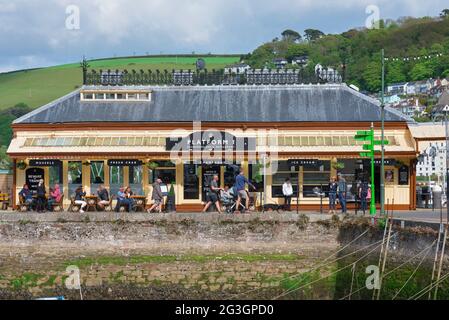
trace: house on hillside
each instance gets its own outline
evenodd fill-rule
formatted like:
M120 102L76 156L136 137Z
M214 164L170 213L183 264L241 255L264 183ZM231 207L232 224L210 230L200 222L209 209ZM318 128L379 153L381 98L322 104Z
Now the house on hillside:
M384 103L387 104L395 104L401 101L401 99L398 94L396 94L389 96L385 96L384 99Z
M387 86L387 93L392 95L399 94L397 95L404 94L405 94L406 90L407 83L406 82L403 82L399 83L394 83Z
M306 64L310 61L309 60L307 55L301 55L303 56L299 56L292 58L292 65L296 65L303 66L308 65Z
M406 99L399 101L401 102L391 104L390 107L391 107L396 110L409 117L420 116L422 116L425 111L426 107L425 106L420 104L418 98L414 98L410 99Z
M449 115L449 91L444 91L441 95L437 103L432 109L431 117L436 118L443 117Z
M274 58L272 61L272 62L275 66L276 68L281 69L285 67L288 63L288 61L284 58Z
M227 73L243 73L251 68L248 64L244 63L239 63L237 64L229 65L224 68L224 72Z
M315 73L320 79L331 82L341 82L342 78L340 74L339 74L337 70L331 67L324 67L320 64L315 65Z

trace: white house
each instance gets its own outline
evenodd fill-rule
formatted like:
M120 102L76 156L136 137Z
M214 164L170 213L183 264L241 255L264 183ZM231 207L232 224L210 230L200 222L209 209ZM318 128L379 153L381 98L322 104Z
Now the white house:
M303 56L299 56L292 58L292 65L296 65L303 66L307 65L308 61L308 56L306 55L301 55Z
M250 67L248 64L244 63L239 63L237 64L229 65L224 68L225 73L244 73L245 71L250 69Z
M285 67L288 63L288 61L284 58L274 58L273 61L272 61L276 68L281 69Z
M387 86L387 93L390 94L404 94L406 91L407 82L403 82L401 83L394 83Z

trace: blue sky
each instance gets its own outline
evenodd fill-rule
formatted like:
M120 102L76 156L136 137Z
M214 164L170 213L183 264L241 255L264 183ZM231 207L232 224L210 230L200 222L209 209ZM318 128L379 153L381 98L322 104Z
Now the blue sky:
M380 18L396 18L404 16L437 16L442 9L449 8L448 0L336 0L332 1L314 0L112 0L0 0L0 72L80 61L83 55L89 58L109 57L114 56L168 53L190 53L194 51L198 53L247 53L262 43L272 39L288 28L301 32L307 28L317 28L326 33L339 33L354 27L362 27L371 14L366 12L368 6L377 6ZM79 8L79 29L77 23L75 12Z

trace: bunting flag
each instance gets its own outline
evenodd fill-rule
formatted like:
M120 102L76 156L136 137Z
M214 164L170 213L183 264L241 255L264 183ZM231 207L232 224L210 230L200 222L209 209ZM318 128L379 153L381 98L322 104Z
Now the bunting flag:
M403 57L387 57L386 56L385 61L413 61L426 60L443 56L443 53L434 53L432 54L419 56Z

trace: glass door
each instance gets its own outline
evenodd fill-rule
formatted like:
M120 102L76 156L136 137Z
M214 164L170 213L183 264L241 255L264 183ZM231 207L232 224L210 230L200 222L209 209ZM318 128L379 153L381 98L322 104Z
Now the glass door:
M206 201L206 194L210 187L210 184L215 174L219 177L218 185L220 186L220 172L221 166L219 165L202 165L202 201Z

